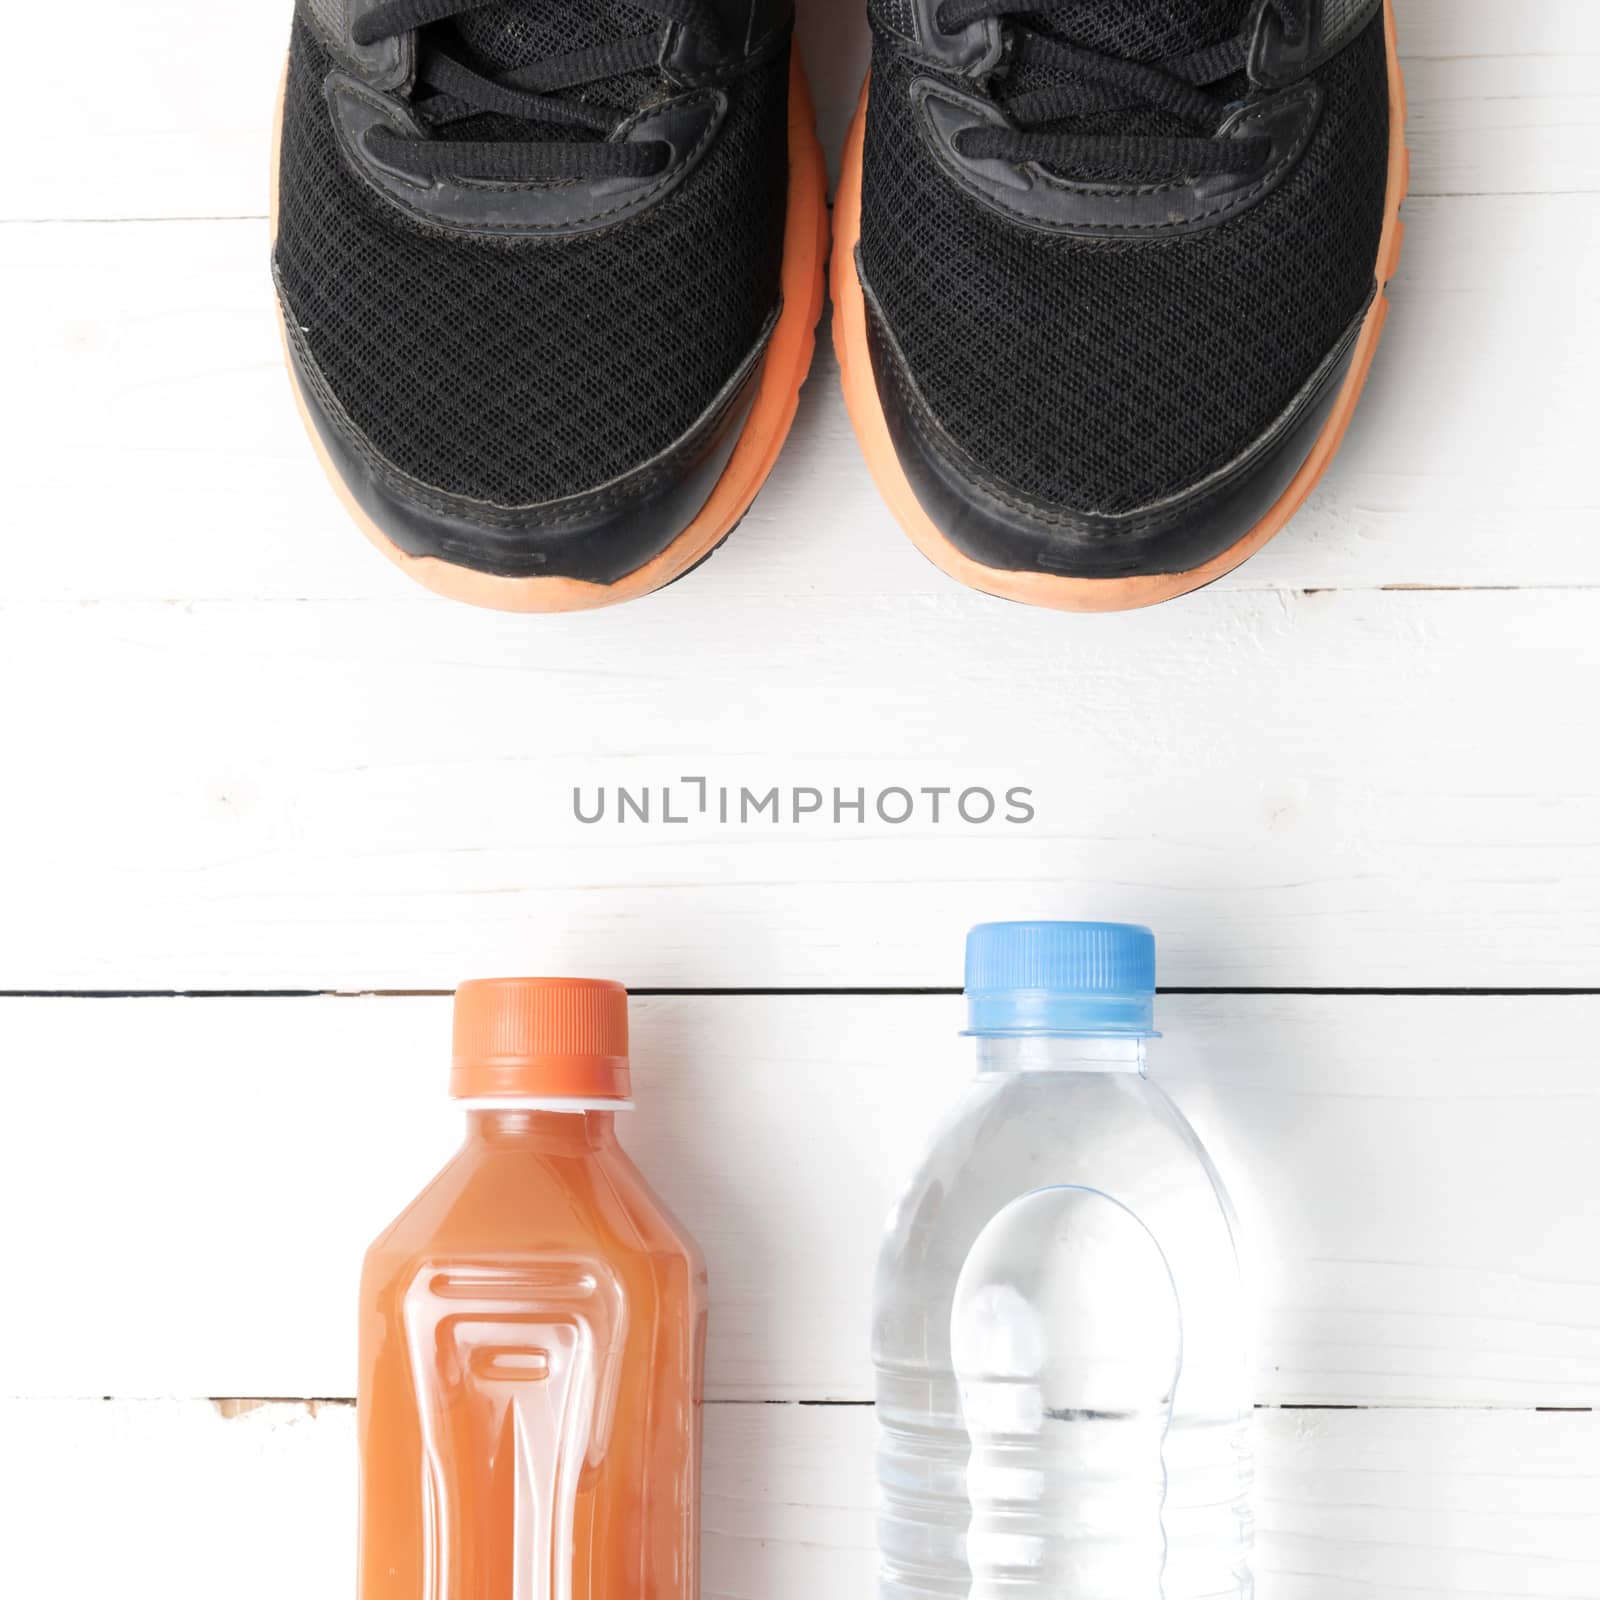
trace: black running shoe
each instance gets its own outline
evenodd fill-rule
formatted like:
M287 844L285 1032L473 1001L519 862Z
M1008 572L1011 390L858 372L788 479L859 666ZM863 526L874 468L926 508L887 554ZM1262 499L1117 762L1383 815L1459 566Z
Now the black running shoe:
M1311 491L1338 446L1372 360L1400 247L1399 207L1405 191L1404 104L1389 0L870 0L875 39L871 78L854 128L836 208L835 331L852 418L881 489L919 548L946 571L985 592L1068 610L1118 610L1171 598L1225 574L1279 530Z
M793 415L821 306L826 227L823 169L804 83L790 49L790 0L298 0L285 86L275 188L275 269L292 377L319 453L364 531L411 574L443 594L509 610L570 610L606 604L662 587L711 552L743 515L774 461Z

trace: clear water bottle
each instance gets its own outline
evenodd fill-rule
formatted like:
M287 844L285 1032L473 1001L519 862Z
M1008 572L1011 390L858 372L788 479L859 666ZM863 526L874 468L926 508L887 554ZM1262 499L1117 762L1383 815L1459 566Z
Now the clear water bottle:
M1233 1213L1218 1176L1190 1126L1145 1072L1145 1043L1153 1034L1154 938L1147 929L1115 924L1009 923L974 928L966 950L970 1035L977 1040L977 1075L892 1211L879 1263L874 1312L880 1491L880 1600L1249 1600L1249 1363Z

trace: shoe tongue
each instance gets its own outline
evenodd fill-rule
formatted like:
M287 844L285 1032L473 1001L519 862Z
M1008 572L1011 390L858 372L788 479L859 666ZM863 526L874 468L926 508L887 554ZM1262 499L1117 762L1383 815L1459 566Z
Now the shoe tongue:
M1182 56L1241 34L1256 0L1076 0L1070 0L1055 10L1042 14L1036 19L1039 30L1104 54L1146 63Z
M1256 0L1075 0L1068 0L1056 9L1027 18L1027 25L1035 31L1107 56L1149 64L1175 59L1241 35ZM1154 106L1137 105L1056 124L1061 128L1089 133L1178 135L1191 131L1178 119ZM1036 66L1017 70L996 87L1002 100L1011 94L1051 87L1064 77L1057 69Z
M438 46L491 79L534 63L612 42L660 32L666 24L660 15L620 0L501 0L464 11L439 26ZM654 70L617 76L561 91L561 97L630 112L651 98L661 79ZM453 138L589 138L595 135L565 125L524 123L510 118L485 115L453 126Z

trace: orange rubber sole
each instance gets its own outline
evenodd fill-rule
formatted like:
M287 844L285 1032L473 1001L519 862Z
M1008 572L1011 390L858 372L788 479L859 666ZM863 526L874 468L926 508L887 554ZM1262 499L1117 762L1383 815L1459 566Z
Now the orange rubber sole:
M675 540L650 561L610 585L563 577L501 577L433 558L410 555L392 542L352 497L321 441L288 357L287 331L278 312L286 366L300 414L319 460L353 520L384 555L423 586L444 597L486 608L519 613L552 613L597 609L644 596L676 580L716 549L745 515L775 464L796 414L800 390L811 365L824 297L829 234L826 167L817 135L809 85L797 50L792 50L788 115L789 174L782 279L783 305L764 357L757 391L732 454L703 508ZM272 152L270 232L276 239L283 94L281 89Z
M1295 478L1266 516L1232 546L1200 566L1182 572L1115 579L1092 579L996 568L972 560L951 543L928 516L899 463L877 392L868 344L865 302L854 259L860 232L862 161L868 94L864 83L844 154L835 210L832 286L834 305L833 331L847 411L880 493L919 550L949 576L981 592L1041 607L1074 612L1106 612L1136 609L1173 599L1211 583L1234 569L1275 536L1301 507L1328 468L1343 439L1370 370L1388 312L1386 289L1398 268L1404 232L1399 213L1409 185L1409 154L1405 144L1406 98L1398 53L1393 0L1385 0L1391 122L1386 211L1376 268L1378 291L1358 338L1350 368L1329 419Z

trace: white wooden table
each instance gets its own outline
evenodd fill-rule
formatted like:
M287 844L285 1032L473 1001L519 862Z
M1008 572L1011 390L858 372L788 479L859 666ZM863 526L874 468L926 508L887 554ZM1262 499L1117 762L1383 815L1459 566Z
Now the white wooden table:
M443 1092L450 985L469 974L546 969L615 975L635 986L639 1096L626 1139L707 1250L713 1279L704 1592L744 1600L868 1596L873 1575L866 1309L876 1232L892 1190L966 1069L955 988L965 926L986 916L1085 915L1148 920L1161 935L1164 1041L1152 1061L1228 1174L1257 1255L1260 1600L1600 1597L1600 769L1593 712L1599 671L1600 9L1592 0L1402 0L1416 167L1387 346L1344 454L1310 508L1267 552L1211 592L1135 617L1065 619L993 602L949 584L892 529L853 446L824 349L787 454L739 535L686 584L610 614L526 620L455 608L407 585L348 527L299 432L277 353L263 222L268 129L287 6L85 0L10 18L12 156L0 187L0 458L8 553L0 596L0 978L3 1592L20 1596L346 1600L353 1580L353 1289L361 1248L455 1140ZM1034 823L580 824L572 790L671 785L687 774L748 787L1029 786ZM860 0L802 0L802 37L834 149L866 52Z

